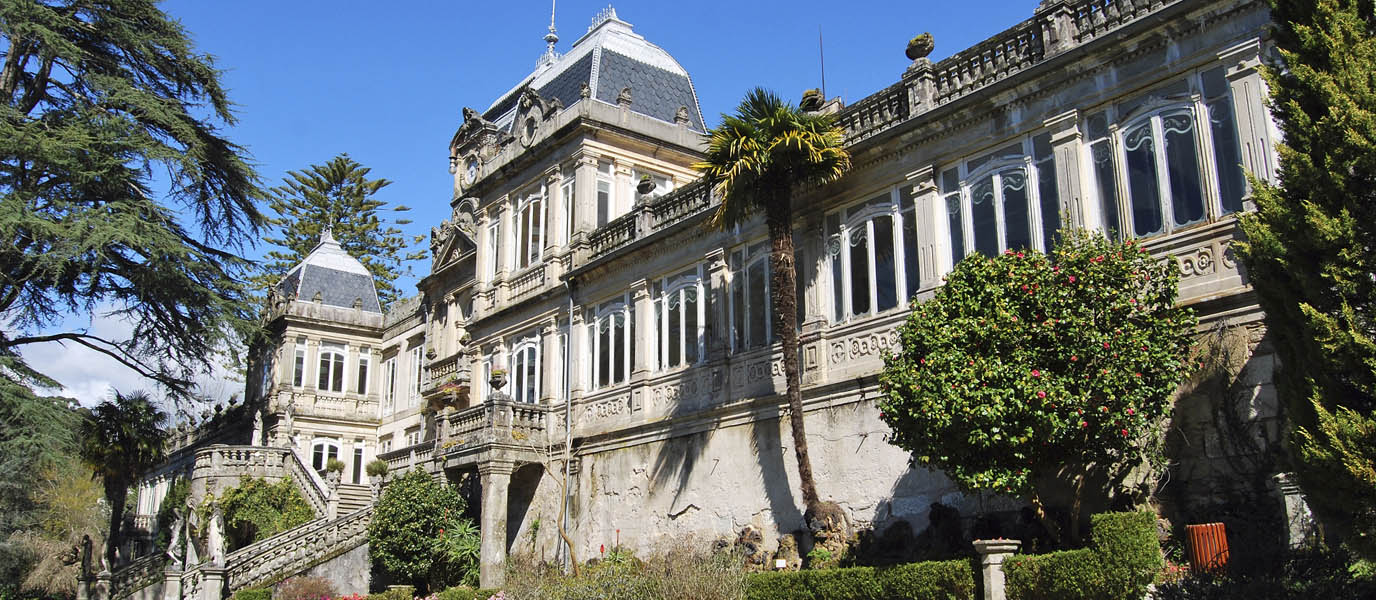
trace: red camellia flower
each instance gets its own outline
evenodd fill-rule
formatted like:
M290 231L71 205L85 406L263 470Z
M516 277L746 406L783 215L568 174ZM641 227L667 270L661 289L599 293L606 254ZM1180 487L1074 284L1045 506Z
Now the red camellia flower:
M1130 408L1128 408L1126 412L1130 416L1134 414L1134 409Z
M1087 427L1088 424L1087 421L1081 421L1079 425L1083 428Z
M1069 283L1074 283L1076 282L1076 278L1074 275L1070 275L1068 278Z
M1107 342L1103 342L1102 346L1103 346L1104 349L1108 349L1110 346L1111 345Z
M1040 398L1045 398L1047 394L1043 391L1038 391L1036 395Z
M1127 437L1128 435L1128 430L1126 429L1122 429L1121 432L1123 437Z
M1035 369L1034 368L1031 372L1031 376L1034 377L1040 377L1041 374L1039 370Z
M1077 362L1078 360L1078 356L1076 355L1072 355L1070 359L1073 362Z
M1135 377L1139 378L1143 376L1142 375L1139 371L1138 373L1135 373Z

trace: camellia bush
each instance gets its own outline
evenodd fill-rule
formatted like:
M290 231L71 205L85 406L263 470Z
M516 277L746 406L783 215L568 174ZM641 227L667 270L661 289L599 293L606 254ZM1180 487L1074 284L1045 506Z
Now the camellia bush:
M911 452L914 463L941 469L964 488L1026 497L1049 526L1039 485L1068 469L1075 473L1076 511L1085 476L1093 465L1107 470L1119 480L1147 452L1159 447L1161 422L1170 408L1172 395L1184 374L1195 318L1190 310L1176 307L1178 270L1173 261L1155 259L1137 242L1116 243L1094 234L1068 231L1050 256L1034 251L1010 251L994 258L975 254L958 263L931 300L917 305L900 331L899 353L888 356L880 378L882 418L891 429L890 442Z
M461 575L470 566L453 564L458 555L462 555L461 545L444 531L464 510L465 504L455 487L435 480L423 470L414 469L399 477L387 485L375 507L369 527L369 552L374 562L400 582L411 582L418 587L428 587L432 578L443 574L434 571L459 571Z

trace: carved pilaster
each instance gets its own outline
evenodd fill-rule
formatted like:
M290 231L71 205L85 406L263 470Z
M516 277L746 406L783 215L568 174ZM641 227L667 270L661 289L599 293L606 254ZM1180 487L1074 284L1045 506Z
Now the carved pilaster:
M1091 220L1088 215L1094 214L1095 207L1087 206L1081 183L1079 148L1081 149L1078 111L1071 110L1047 119L1044 123L1050 130L1056 171L1057 187L1063 227L1086 228ZM1092 219L1097 223L1101 223L1103 219Z
M919 289L929 289L939 284L948 266L952 264L950 243L939 243L939 240L945 240L947 235L943 228L947 221L946 207L941 197L935 181L935 169L933 165L925 165L907 174L907 185L912 186L916 213L918 242L917 247L920 278Z
M655 330L653 319L654 313L650 291L650 282L642 279L631 284L631 299L634 307L635 331L640 338L635 346L635 351L632 361L631 375L633 380L646 378L653 366L658 336L647 334Z

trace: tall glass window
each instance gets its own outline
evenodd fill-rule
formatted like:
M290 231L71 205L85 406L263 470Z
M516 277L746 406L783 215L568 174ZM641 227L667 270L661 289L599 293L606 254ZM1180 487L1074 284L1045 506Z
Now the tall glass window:
M731 337L733 350L742 351L767 345L773 340L773 324L770 294L769 241L763 241L732 250L729 260L731 274L730 287Z
M541 195L537 193L530 193L521 199L518 205L516 238L517 236L516 269L522 269L540 261L544 244L544 203Z
M511 357L511 377L512 383L511 396L516 402L537 403L539 399L540 387L541 358L540 353L540 339L537 335L523 339L513 346Z
M495 278L495 274L500 270L500 243L501 229L499 221L495 220L488 227L487 245L484 271L486 280L490 281Z
M680 367L698 363L704 354L706 304L703 300L710 291L710 285L702 272L703 266L698 266L653 283L657 342L657 363L660 369Z
M384 361L383 368L383 403L382 407L383 415L391 414L395 409L396 373L397 375L396 362L396 358L394 357Z
M322 343L320 347L319 358L318 383L317 388L322 391L337 392L343 392L345 353L343 345L328 343Z
M1047 133L1010 144L993 152L979 156L941 173L941 192L946 201L953 261L957 262L972 251L990 257L1006 250L1047 249L1061 223L1055 171L1055 160Z
M361 394L365 394L368 392L369 370L370 359L367 350L361 350L358 360L356 389L356 393Z
M421 382L423 377L422 347L416 344L410 351L411 376L410 381L408 401L408 407L413 407L419 404Z
M576 204L576 180L575 171L571 170L565 173L561 189L563 214L564 216L564 231L563 244L567 245L571 239L573 230L574 216L574 212Z
M627 298L623 297L600 304L593 313L589 326L592 345L592 382L594 390L625 382L631 370L635 341L634 336L633 307Z
M1107 231L1114 231L1120 223L1123 230L1139 237L1160 234L1241 209L1246 190L1231 92L1221 66L1177 81L1133 99L1091 114L1086 123L1098 201Z
M298 339L296 343L293 367L292 383L293 387L302 387L304 380L304 373L306 361L305 339Z
M916 260L916 217L911 196L905 198L901 189L896 187L864 202L826 216L827 251L834 285L833 319L839 322L851 317L885 311L898 306L909 290L916 291L918 275ZM910 272L914 281L907 282ZM911 247L912 257L906 256ZM904 220L911 221L911 228Z
M598 163L596 185L597 219L597 226L602 227L615 218L615 210L613 192L612 167L610 162L602 161Z

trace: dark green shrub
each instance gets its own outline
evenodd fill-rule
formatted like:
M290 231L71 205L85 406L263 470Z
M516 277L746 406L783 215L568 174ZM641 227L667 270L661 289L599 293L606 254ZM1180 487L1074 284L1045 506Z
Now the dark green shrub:
M975 587L973 569L969 560L915 563L886 568L859 567L791 572L773 572L752 574L747 577L746 600L898 600L902 599L943 600L973 600Z
M438 600L486 600L500 591L493 589L478 589L462 586L454 586L446 589L436 595Z
M245 588L234 593L230 600L271 600L272 596L272 590L267 588Z
M1205 574L1189 576L1179 581L1160 585L1151 597L1155 600L1362 600L1376 597L1376 578L1357 573L1350 566L1352 557L1346 552L1314 548L1289 552L1270 561L1266 569L1257 569L1253 573L1218 575Z
M943 600L972 600L975 596L975 577L973 563L969 560L950 560L915 563L886 568L876 569L875 573L883 591L883 598L890 599L905 598Z
M1163 565L1156 533L1154 514L1148 512L1102 513L1092 517L1092 543L1090 548L1039 555L1017 555L1005 563L1007 597L1011 600L1140 600L1146 593L1147 588Z
M415 591L414 586L404 585L393 586L383 592L369 595L366 600L413 600Z

